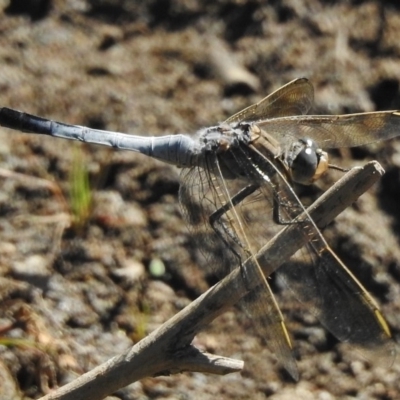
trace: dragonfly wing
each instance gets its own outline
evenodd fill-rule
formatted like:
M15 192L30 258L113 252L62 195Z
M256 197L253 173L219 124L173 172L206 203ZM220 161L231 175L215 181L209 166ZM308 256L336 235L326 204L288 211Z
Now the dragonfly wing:
M268 347L275 355L280 363L291 375L294 379L298 380L298 372L296 363L293 356L290 338L281 312L269 285L255 256L259 248L254 226L252 227L255 214L250 208L254 207L254 202L258 202L257 207L263 207L266 212L270 207L270 203L263 200L256 191L244 201L234 206L231 200L237 192L230 189L230 182L224 179L219 170L215 169L213 174L216 182L220 182L214 187L218 192L218 197L221 201L221 206L231 203L231 207L224 215L224 230L220 232L228 246L230 241L236 242L236 251L240 256L244 288L253 287L239 304L250 317L260 337L266 340ZM256 287L251 286L251 282L260 282ZM260 213L257 218L260 220Z
M244 273L252 282L255 277L251 278L250 274L256 274L256 278L261 284L250 291L242 300L240 305L248 315L260 337L264 339L270 350L277 358L280 364L289 372L293 379L298 380L299 375L296 363L293 354L291 341L285 325L283 316L269 285L259 266L253 264L251 268L247 269Z
M277 272L297 298L311 311L330 332L340 340L351 344L365 354L364 350L370 355L366 358L370 358L388 366L392 364L395 354L394 342L390 340L390 331L380 311L378 306L361 284L333 252L329 247L316 251L316 240L308 247L313 255L314 263L303 264L290 263L282 265Z
M228 180L223 177L219 168L217 158L209 154L208 169L196 169L184 170L181 177L180 199L185 217L194 235L196 242L200 244L209 265L213 265L219 278L224 276L242 263L243 280L239 283L246 288L251 287L249 282L260 282L257 286L250 291L239 304L250 317L258 334L266 341L269 348L275 355L282 366L291 374L294 379L298 379L298 373L296 363L292 353L291 342L283 318L273 294L254 256L259 247L256 241L247 235L247 231L255 219L260 220L259 208L255 213L254 205L264 210L265 222L269 219L268 211L271 207L269 203L263 203L259 192L254 192L239 204L233 205L221 215L214 229L211 228L209 216L215 211L228 204L235 195L249 183L233 179Z
M224 122L230 124L244 121L249 122L259 121L268 118L274 118L292 115L302 115L307 113L313 105L314 93L312 84L305 78L300 78L292 81L280 88L257 103L250 106L235 114Z
M400 111L389 111L385 112L377 112L354 114L330 116L295 116L270 119L256 123L260 128L275 138L282 144L289 142L295 138L312 138L322 148L352 147L366 144L382 140L386 140L400 135Z
M179 196L182 213L190 231L201 254L206 260L205 266L206 272L216 275L220 280L239 265L240 260L237 255L241 250L233 239L228 235L221 236L210 226L210 217L215 211L221 207L223 201L218 194L218 185L215 178L208 169L194 167L189 169L183 169L181 173ZM226 224L230 223L224 217L221 223Z

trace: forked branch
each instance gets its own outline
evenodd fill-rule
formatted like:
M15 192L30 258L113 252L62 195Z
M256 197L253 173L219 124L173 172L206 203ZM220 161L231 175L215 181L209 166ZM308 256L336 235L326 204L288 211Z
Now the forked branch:
M101 399L121 388L144 377L170 374L186 371L206 372L216 374L224 374L240 371L243 366L243 362L201 352L191 345L194 336L213 320L239 301L248 292L240 282L242 277L240 268L236 268L233 272L148 336L124 353L111 359L80 377L74 381L43 397L42 400L92 400ZM380 178L384 171L377 162L371 162L362 168L355 168L345 175L309 208L308 212L319 228L323 228L347 207L354 202ZM295 226L289 224L256 254L268 262L268 274L276 269L307 242L307 237L296 232ZM250 282L248 289L257 286L258 282Z

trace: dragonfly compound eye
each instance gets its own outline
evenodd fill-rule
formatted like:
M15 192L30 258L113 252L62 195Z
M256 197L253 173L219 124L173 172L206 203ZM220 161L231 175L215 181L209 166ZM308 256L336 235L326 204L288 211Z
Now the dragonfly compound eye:
M314 141L310 139L301 139L293 144L286 157L286 161L290 171L293 181L302 184L310 184L322 175L323 172L319 171L319 165L321 157L326 154L319 149ZM318 172L318 177L316 176Z

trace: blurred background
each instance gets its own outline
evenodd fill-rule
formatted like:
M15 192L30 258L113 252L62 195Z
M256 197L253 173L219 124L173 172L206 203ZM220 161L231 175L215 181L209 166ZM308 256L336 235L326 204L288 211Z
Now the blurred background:
M214 125L297 77L308 77L315 86L315 114L353 113L400 108L400 5L395 1L346 1L176 0L0 0L0 104L63 122L142 135L195 132L202 127ZM204 273L204 260L181 217L178 201L179 170L137 154L0 129L0 399L37 398L130 347L205 291L213 278ZM197 346L208 351L245 360L245 371L223 377L187 373L168 377L147 378L115 393L115 399L354 399L395 399L400 397L399 362L390 368L357 358L277 286L278 299L294 339L301 377L297 384L281 369L261 339L251 333L249 320L235 312L225 314L195 340ZM400 144L395 140L356 149L344 149L330 154L335 163L348 168L377 158L388 172L378 184L323 232L330 244L381 305L396 338L400 330L400 284ZM315 188L301 193L308 202L341 176L333 172Z

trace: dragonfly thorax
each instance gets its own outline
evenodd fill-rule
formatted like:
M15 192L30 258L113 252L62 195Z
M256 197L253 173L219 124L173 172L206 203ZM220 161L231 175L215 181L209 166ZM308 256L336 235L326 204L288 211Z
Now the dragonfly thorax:
M291 178L294 182L307 185L312 183L321 177L328 169L328 158L327 153L321 150L314 141L308 138L306 138L293 142L289 149L284 155L284 162L286 165L290 174Z
M235 127L228 124L221 124L221 125L208 128L200 132L201 153L212 153L217 154L225 152L233 147L237 147L241 143L248 144L250 141L249 124L237 124Z

